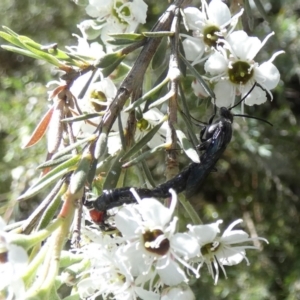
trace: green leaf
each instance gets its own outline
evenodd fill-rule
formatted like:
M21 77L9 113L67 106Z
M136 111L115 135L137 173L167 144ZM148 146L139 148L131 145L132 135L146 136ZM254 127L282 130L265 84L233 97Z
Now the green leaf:
M79 262L83 260L84 259L84 255L82 254L75 254L66 250L62 250L61 253L59 264L60 269L61 268L65 268L69 266Z
M165 61L166 64L166 55L168 47L167 38L163 38L157 50L154 55L153 59L152 60L152 67L154 70L162 66Z
M148 110L149 109L149 105L157 99L160 98L161 94L162 94L167 90L167 86L165 85L161 85L159 84L165 79L169 82L168 71L169 68L167 64L166 64L163 69L161 73L156 80L153 85L155 87L158 85L160 85L160 88L156 89L150 96L146 101L145 105L144 106L144 110Z
M45 51L45 50L50 54L54 56L58 59L65 60L71 60L71 58L66 52L61 50L56 47L51 47L51 44L49 48L49 46L41 46L41 50Z
M98 161L95 159L93 159L92 163L89 170L86 180L89 185L92 186L94 180L96 175Z
M181 193L179 196L178 194L178 199L181 204L185 210L188 214L191 220L192 220L192 224L198 225L203 224L203 223L200 218L199 215L195 209L195 207L189 202L191 201L187 201L183 195Z
M94 155L95 159L99 159L105 153L107 149L107 133L105 132L101 132L96 142L94 153Z
M165 121L167 120L167 116L165 116L159 121L160 122L156 125L142 138L131 148L129 150L121 159L121 161L123 161L132 156L140 150L150 141L160 128Z
M93 159L92 155L89 153L85 153L82 157L77 167L72 176L70 181L69 190L72 195L75 195L84 187Z
M110 53L102 57L95 62L94 65L95 68L107 68L114 64L115 64L116 61L119 61L119 63L124 59L126 55L122 54L122 52L121 51L117 51L119 52Z
M156 185L151 173L149 169L148 165L145 160L142 160L141 163L142 168L144 172L146 178L151 185L153 187L157 186Z
M159 152L163 150L166 150L170 145L171 144L164 143L152 149L142 153L141 155L122 165L123 169L124 168L130 167L142 161L146 158L151 155Z
M52 159L45 162L37 167L37 169L42 169L55 166L60 164L65 161L73 157L73 156L74 155L70 154L68 155L67 155L60 157L57 159Z
M106 189L112 189L116 187L120 176L122 167L122 163L120 162L120 158L123 156L124 152L122 149L120 152L114 161L114 162L111 167L107 174L107 175L103 184L103 190Z
M125 55L120 58L116 60L110 65L102 70L102 73L104 77L107 77L116 69L126 56Z
M119 134L122 146L122 147L125 151L126 147L126 141L125 137L122 123L121 115L119 112L118 117L118 124Z
M195 134L192 124L191 118L187 101L186 97L181 85L179 85L179 89L181 97L181 101L183 109L183 111L179 110L179 114L180 113L183 120L186 125L187 130L190 137L192 141L195 146L199 144L199 141Z
M133 103L127 107L127 108L123 111L128 112L134 109L139 106L155 93L158 91L165 85L170 81L169 77L166 77L162 82L157 85L151 90L142 96L142 97L138 99Z
M33 53L28 50L26 50L12 46L2 45L1 48L5 49L5 50L13 52L26 56L36 59L39 59L39 55L38 57L37 55Z
M264 7L261 2L260 0L254 0L254 2L258 10L265 20L268 21L268 16L266 12L265 11Z
M63 119L62 121L61 119L61 122L68 123L68 122L72 123L73 122L77 122L85 120L87 120L98 117L104 115L101 113L93 113L87 114L89 113L84 113L81 115L77 116Z
M59 67L60 63L57 58L66 60L70 60L70 58L65 52L58 49L48 49L48 53L44 51L43 46L26 36L22 36L17 34L8 28L7 27L3 27L8 33L4 32L0 32L0 36L12 44L20 47L20 49L12 48L5 48L7 50L19 53L33 58L46 60L48 62ZM29 52L26 51L27 48Z
M72 158L58 166L42 177L28 190L22 195L17 199L20 200L24 200L30 198L38 193L46 187L67 173L75 169L76 166L81 156L77 155Z
M78 141L64 148L60 151L56 153L52 156L52 160L53 160L65 155L66 154L76 148L82 144L93 141L96 139L96 135L92 135L84 139Z
M30 45L31 43L24 42L24 44L28 50L35 54L40 58L38 59L44 60L51 64L55 65L55 66L59 67L63 64L60 61L53 56L49 54L35 48Z
M186 69L187 69L185 64L180 58L179 63L179 67L180 71L184 78L185 76L186 78ZM183 44L181 38L179 41L179 53L185 53L184 50Z
M12 36L18 38L19 35L15 32L9 28L5 26L2 26L2 28Z
M180 57L181 59L186 65L191 72L196 78L202 86L208 95L213 99L215 99L215 95L213 91L210 88L202 77L194 67L188 62L184 56L180 53Z
M107 39L107 43L108 43L112 45L119 46L123 46L128 45L134 43L135 43L135 41L123 39L116 39L118 40L113 39L109 39L108 41Z
M144 36L142 34L132 33L113 33L115 34L110 34L108 35L115 39L123 39L123 40L125 39L131 41L138 41L144 39Z
M155 101L153 102L149 105L149 109L154 108L156 106L160 105L171 98L174 94L174 93L171 89L169 92Z
M188 157L195 163L200 163L199 155L198 154L194 147L181 130L177 129L176 130L176 134L182 148Z
M10 35L2 31L0 31L0 37L1 37L10 43L17 46L22 47L24 46L22 44L17 37L13 36Z
M109 36L113 38L106 41L110 44L115 45L126 45L134 43L142 40L146 38L143 35L134 33L122 33L118 34L110 34Z
M250 30L253 31L254 27L254 22L253 13L251 9L251 4L250 6L249 0L245 0L244 2L244 6L246 18Z
M41 218L37 227L37 231L38 231L47 227L51 222L53 220L58 209L61 204L62 199L61 198L66 191L67 189L67 185L65 181L57 194L56 194L54 198L48 206L41 217Z
M19 36L18 38L19 40L22 44L23 45L27 48L27 44L28 45L32 48L36 49L37 50L41 50L42 45L37 43L28 37L26 36Z
M141 33L146 37L157 38L165 37L165 36L169 37L174 35L174 32L166 31L158 31L156 32L145 32Z

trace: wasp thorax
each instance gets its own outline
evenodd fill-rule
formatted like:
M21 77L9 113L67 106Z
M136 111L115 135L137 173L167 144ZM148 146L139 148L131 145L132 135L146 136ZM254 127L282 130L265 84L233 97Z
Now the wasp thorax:
M230 81L235 84L246 84L253 76L253 70L250 65L249 63L242 61L237 61L230 66L232 67L228 69L228 73Z
M143 119L141 119L137 121L137 125L136 125L139 130L144 131L148 130L150 126L149 122L145 119L141 118Z
M204 29L203 34L203 39L206 45L210 46L208 47L212 47L216 48L218 39L220 38L220 28L216 27L218 26L211 25L213 26L208 26Z
M147 251L160 255L165 255L168 251L170 247L170 243L168 239L163 237L163 233L160 229L156 229L154 230L150 230L146 231L143 235L144 243L144 245Z

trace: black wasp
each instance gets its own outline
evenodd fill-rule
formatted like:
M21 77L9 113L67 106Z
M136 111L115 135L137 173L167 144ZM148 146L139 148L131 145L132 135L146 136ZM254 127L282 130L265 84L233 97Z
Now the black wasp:
M200 156L200 163L192 163L181 171L180 173L170 180L152 189L140 188L136 188L136 191L141 198L153 197L156 198L166 198L170 196L169 189L171 188L178 193L185 191L186 197L189 198L198 193L204 181L210 172L214 169L215 165L225 150L232 137L232 129L233 115L230 110L236 106L245 99L242 99L234 106L228 109L222 106L219 111L219 117L215 122L213 120L215 116L212 117L209 124L201 130L200 136L201 144L197 147L202 153ZM111 208L119 206L126 203L132 203L137 202L130 191L130 187L124 187L111 190L104 190L102 195L92 202L93 208L99 211L105 211ZM253 86L247 95L251 93L255 85Z
M220 116L219 120L207 126L206 132L201 134L201 138L202 142L198 149L204 152L200 156L200 163L192 163L181 171L180 173L170 180L152 189L140 188L135 189L141 198L149 197L162 198L166 198L170 196L169 191L170 187L178 193L185 191L187 199L198 193L206 177L213 169L216 163L226 148L232 137L232 126L233 116L229 109L222 107L220 110ZM99 211L105 211L111 208L127 203L132 203L137 202L130 191L130 187L124 187L111 190L105 190L102 195L93 202L93 207Z

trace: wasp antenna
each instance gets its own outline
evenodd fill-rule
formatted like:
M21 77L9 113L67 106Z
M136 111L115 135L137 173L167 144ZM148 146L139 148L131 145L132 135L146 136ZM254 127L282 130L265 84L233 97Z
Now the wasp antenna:
M203 122L195 118L191 115L190 116L193 121L198 122L198 124L196 123L194 123L194 125L199 126L205 126L209 125L205 122Z
M255 119L263 122L269 124L267 125L273 126L273 124L264 119L261 118L248 115L240 114L234 114L234 116L244 117L252 119Z
M230 110L234 108L240 104L241 102L245 100L248 95L250 95L250 94L257 85L256 81L254 84L248 92L240 101L230 108L227 110Z
M205 122L203 122L197 119L190 114L187 115L179 106L179 110L182 115L186 118L190 117L192 121L193 121L195 122L191 122L196 126L205 126L209 125ZM195 123L196 122L198 123Z
M212 99L214 100L214 114L215 116L217 112L216 99L216 98Z

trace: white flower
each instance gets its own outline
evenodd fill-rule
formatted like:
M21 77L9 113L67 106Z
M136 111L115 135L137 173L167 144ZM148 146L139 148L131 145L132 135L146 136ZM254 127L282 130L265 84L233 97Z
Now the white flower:
M83 231L83 236L91 241L78 250L78 252L84 254L84 256L90 260L90 268L80 275L84 278L78 283L78 290L81 298L90 297L89 299L94 299L101 295L105 298L112 294L116 300L128 300L140 298L145 299L158 300L160 295L150 290L145 290L142 285L150 279L134 278L130 271L129 261L119 261L117 254L116 256L117 248L122 246L123 243L121 239L116 236L107 235L96 229L93 230L84 228Z
M5 223L0 216L0 253L1 257L0 268L0 298L21 300L24 299L25 290L25 286L23 281L21 278L21 274L26 271L28 260L28 256L26 252L22 247L15 245L10 242L10 234L3 231Z
M249 235L245 232L241 230L232 230L235 225L243 221L240 219L232 223L231 223L221 236L219 236L220 231L219 224L223 222L220 220L214 223L206 225L189 226L190 234L198 239L199 244L201 248L202 260L200 267L206 262L210 273L217 283L219 275L219 266L226 277L224 265L232 266L237 264L239 264L244 258L249 266L249 262L246 256L245 249L258 249L256 246L242 245L240 244L253 241L255 238L249 238ZM255 239L263 240L266 242L268 241L259 237ZM213 266L215 270L215 274L214 275Z
M272 62L278 54L282 53L281 51L274 54L270 60L260 65L254 61L254 58L272 34L268 35L262 43L257 37L249 37L245 31L237 31L230 34L227 39L223 48L219 47L208 59L205 64L205 70L213 76L210 80L216 83L214 89L216 97L216 105L219 107L233 105L236 95L241 95L243 98L251 89L256 81L261 87L255 86L251 94L246 97L245 104L251 105L264 103L268 99L265 91L272 97L270 90L276 87L280 79L280 75L278 69L274 66ZM226 47L228 51L224 49Z
M144 24L146 21L147 4L145 4L143 0L135 0L131 1L121 0L90 0L88 5L86 9L87 14L94 18L97 18L97 21L101 22L105 22L103 25L103 29L101 35L101 39L105 42L107 39L109 33L130 32L134 32L139 24Z
M164 114L157 108L153 108L143 113L143 117L139 120L137 122L137 129L135 138L138 140L140 139L160 121L164 116ZM149 148L153 148L165 142L165 139L167 131L167 122L164 122L158 131L148 143Z
M87 59L88 62L93 63L98 59L105 55L105 51L104 53L103 48L98 42L95 42L89 43L86 38L83 37L83 38L75 34L73 34L78 40L78 44L79 45L75 46L66 47L72 54L82 56Z
M116 95L117 89L115 85L110 78L104 78L99 81L99 77L102 74L96 73L94 76L85 93L82 96L82 91L87 83L89 82L92 73L90 72L75 80L70 90L76 99L77 97L77 102L80 109L83 114L99 114L99 116L80 122L74 122L73 125L74 134L78 136L79 129L84 136L88 134L94 133L102 118L101 113L104 113Z
M100 23L99 23L95 20L85 20L80 23L77 26L81 32L84 39L89 40L93 40L97 38L101 33L101 31L104 25Z
M194 93L198 98L205 98L209 96L209 94L205 91L203 87L199 82L197 79L194 79L191 85Z
M153 127L159 123L164 116L164 115L158 108L153 108L142 114L142 118L141 118L136 122L135 140L138 141L146 135ZM113 154L122 148L118 125L116 121L111 129L115 131L110 133L107 148L108 146L108 153ZM154 148L164 143L165 143L165 138L167 130L167 124L165 121L147 144L150 148ZM127 126L128 113L122 111L120 113L123 129Z
M153 273L152 279L153 281L156 272L159 275L161 282L168 285L175 285L188 280L180 264L186 267L198 274L185 260L195 256L199 253L199 246L196 239L185 233L175 233L175 229L177 218L171 219L177 202L176 195L171 189L172 199L171 207L167 208L153 198L146 198L141 201L137 198L139 204L136 205L123 207L118 213L115 218L116 225L122 234L128 245L120 247L118 251L119 261L130 262L130 271L133 276L138 276L147 274L154 269L155 273Z
M187 284L183 283L177 286L167 288L162 291L162 295L161 300L195 300L195 296L192 291L190 287Z
M188 7L184 9L184 17L185 23L189 30L193 30L193 37L182 35L187 37L183 42L184 51L187 59L193 61L194 64L201 62L201 58L205 52L209 52L212 48L216 48L218 42L225 37L228 33L232 31L238 21L238 17L242 14L243 10L238 14L232 17L229 9L226 4L219 0L212 0L208 6L206 1L202 1L202 11L193 7ZM230 27L228 31L228 27Z

